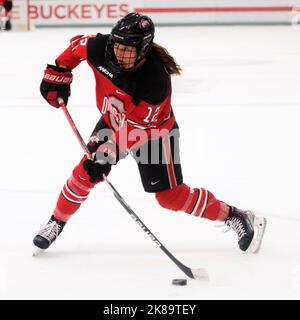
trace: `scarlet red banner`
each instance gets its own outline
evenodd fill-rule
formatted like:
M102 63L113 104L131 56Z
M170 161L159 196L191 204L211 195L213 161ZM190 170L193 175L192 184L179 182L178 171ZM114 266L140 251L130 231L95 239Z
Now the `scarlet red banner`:
M111 25L131 11L137 11L149 15L156 24L202 24L263 23L291 23L295 12L294 8L300 5L300 0L296 0L293 7L290 0L243 0L238 1L228 0L168 0L164 2L160 0L69 0L14 0L14 17L27 17L32 21L35 26L61 26L84 25ZM27 3L27 13L24 15L24 3Z

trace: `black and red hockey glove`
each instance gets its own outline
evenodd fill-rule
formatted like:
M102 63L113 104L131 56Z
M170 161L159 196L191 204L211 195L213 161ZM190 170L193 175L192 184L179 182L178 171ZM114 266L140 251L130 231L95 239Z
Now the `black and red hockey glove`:
M117 163L117 148L114 142L109 139L107 142L99 146L97 150L94 154L93 161L88 159L83 162L83 166L85 170L90 177L89 181L92 182L98 181L97 182L103 181L103 173L106 177L108 175L111 169L111 166Z
M72 83L73 77L71 70L48 64L46 69L44 72L44 77L41 83L40 87L40 91L45 100L51 105L57 108L61 107L57 101L58 98L62 98L67 106L68 99L71 93L70 84Z
M106 177L108 175L111 169L111 164L107 163L103 164L101 164L92 160L91 160L88 159L83 162L83 166L85 170L89 176L90 177L89 181L92 182L98 182L103 181L103 173Z

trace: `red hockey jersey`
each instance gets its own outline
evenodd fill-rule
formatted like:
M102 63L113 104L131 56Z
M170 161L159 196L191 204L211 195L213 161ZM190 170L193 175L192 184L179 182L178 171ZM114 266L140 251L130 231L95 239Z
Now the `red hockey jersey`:
M73 70L81 61L86 60L93 71L96 83L96 94L97 106L101 113L106 123L115 133L114 138L122 151L135 148L150 139L157 139L171 130L175 123L175 118L171 106L171 80L159 58L153 53L148 54L145 64L135 72L122 74L114 73L106 62L105 55L106 46L109 35L104 35L98 34L95 36L77 36L71 39L71 44L56 60L56 64L65 66Z

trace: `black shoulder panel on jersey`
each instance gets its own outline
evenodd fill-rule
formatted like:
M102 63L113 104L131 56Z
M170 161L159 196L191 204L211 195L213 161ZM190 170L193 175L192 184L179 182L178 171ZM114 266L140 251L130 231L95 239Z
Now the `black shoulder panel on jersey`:
M105 52L108 39L109 35L97 34L95 38L91 38L88 42L87 47L87 59L89 63L103 75L108 79L113 82L114 85L124 91L131 96L133 96L135 91L135 76L130 75L129 77L113 73L113 72L107 64L105 57Z
M137 74L137 86L136 90L138 95L134 99L139 99L153 105L158 105L166 99L170 93L171 86L170 77L167 73L161 61L155 56L150 54L142 68L136 72ZM136 104L140 101L132 101Z
M94 38L90 38L87 45L87 59L93 66L97 67L101 65L105 64L105 56L104 58L107 40L109 35L103 35L99 33Z

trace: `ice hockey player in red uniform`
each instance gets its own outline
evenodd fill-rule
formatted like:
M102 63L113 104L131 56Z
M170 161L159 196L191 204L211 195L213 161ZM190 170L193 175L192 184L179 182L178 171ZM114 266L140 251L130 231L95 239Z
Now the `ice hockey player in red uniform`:
M10 21L12 6L13 8L13 4L12 0L0 0L0 24L1 30L5 30L8 31L12 29L11 20Z
M183 182L179 153L179 130L171 104L171 75L181 74L180 67L166 49L154 42L154 24L149 17L134 12L127 15L115 24L110 34L87 36L79 35L71 39L69 47L56 58L55 65L47 65L40 88L42 95L48 103L54 107L59 108L58 98L62 98L66 105L70 94L70 87L72 80L72 70L80 63L85 60L93 71L96 83L96 96L97 106L102 115L95 127L87 144L89 151L93 156L92 161L84 156L75 168L63 187L52 215L45 227L40 230L33 240L35 246L43 250L48 248L57 238L70 218L87 198L95 185L103 181L103 174L107 176L113 167L130 153L136 160L145 191L154 194L157 201L165 209L184 212L194 217L222 221L236 232L240 250L256 252L259 250L266 223L265 218L257 218L252 211L244 211L220 201L209 191L203 188L192 188Z

